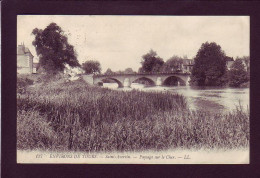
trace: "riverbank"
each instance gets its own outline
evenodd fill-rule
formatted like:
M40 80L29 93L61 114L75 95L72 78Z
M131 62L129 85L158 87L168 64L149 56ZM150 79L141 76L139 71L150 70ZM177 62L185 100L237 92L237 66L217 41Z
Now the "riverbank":
M26 87L26 92L18 94L17 99L17 146L18 150L32 150L39 149L49 151L77 151L90 152L97 151L130 151L180 149L199 149L203 148L212 149L224 149L247 148L249 145L249 114L240 108L227 114L214 114L206 112L194 111L188 109L185 97L181 95L165 92L145 92L134 90L126 92L91 86L80 80L72 82L68 82L62 80L56 81L40 82Z
M117 88L117 83L104 83L104 87L111 89L117 90L130 91L134 89L146 92L168 92L183 95L187 102L189 109L193 110L210 112L215 113L228 113L232 111L237 109L237 107L242 107L244 110L249 111L249 88L241 88L219 87L204 87L182 86L154 86L150 87L137 83L133 83L130 88Z

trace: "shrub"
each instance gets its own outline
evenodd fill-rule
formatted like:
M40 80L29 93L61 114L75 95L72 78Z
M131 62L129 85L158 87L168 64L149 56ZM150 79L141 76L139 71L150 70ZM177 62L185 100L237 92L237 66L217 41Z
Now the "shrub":
M26 90L27 86L32 85L34 83L33 80L26 78L19 78L18 76L17 81L17 93L21 94L26 92Z

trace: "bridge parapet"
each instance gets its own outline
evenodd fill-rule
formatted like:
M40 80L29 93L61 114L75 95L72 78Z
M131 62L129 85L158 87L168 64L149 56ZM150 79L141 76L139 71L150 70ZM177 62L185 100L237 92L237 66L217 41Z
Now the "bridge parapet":
M94 74L93 77L97 77L112 76L133 76L148 75L190 75L190 73L188 72L151 72L147 73L140 73L124 74Z
M154 85L160 86L165 84L165 81L171 77L174 77L175 79L176 80L183 85L187 85L189 80L190 73L186 72L165 72L157 73L159 72L155 73L145 73L125 74L114 74L108 75L100 74L92 75L93 82L91 84L98 85L104 82L103 81L103 80L108 79L114 80L118 85L120 87L131 87L131 84L138 79L144 79L149 81ZM91 76L88 76L88 81L90 81L89 77Z

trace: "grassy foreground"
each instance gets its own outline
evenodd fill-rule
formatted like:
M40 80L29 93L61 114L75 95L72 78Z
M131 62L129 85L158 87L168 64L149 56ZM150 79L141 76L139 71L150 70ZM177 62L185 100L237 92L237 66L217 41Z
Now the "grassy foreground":
M18 86L20 80L24 84L17 89L26 88L23 90L19 90L17 96L17 148L20 150L29 150L36 149L54 151L60 150L69 151L131 151L172 149L207 148L218 148L225 149L249 147L249 113L245 112L240 108L228 114L215 114L204 112L194 111L190 111L183 96L171 93L151 92L143 92L135 90L124 92L97 87L89 86L83 81L66 82L60 79L58 82L46 81L31 85L32 82L18 77Z

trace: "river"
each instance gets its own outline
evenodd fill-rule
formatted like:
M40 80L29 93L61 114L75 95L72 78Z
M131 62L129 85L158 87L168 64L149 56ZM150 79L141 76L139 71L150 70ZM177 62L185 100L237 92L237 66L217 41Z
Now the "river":
M172 86L168 87L162 86L158 86L146 87L145 85L136 83L132 83L131 88L116 88L119 86L115 83L104 83L104 87L119 90L129 90L136 89L144 91L167 91L175 93L181 94L186 97L188 104L190 109L196 110L207 111L218 113L229 112L235 109L239 106L243 107L245 111L249 110L249 88L231 88L209 87L202 87L180 86Z

